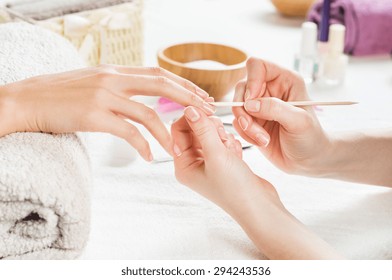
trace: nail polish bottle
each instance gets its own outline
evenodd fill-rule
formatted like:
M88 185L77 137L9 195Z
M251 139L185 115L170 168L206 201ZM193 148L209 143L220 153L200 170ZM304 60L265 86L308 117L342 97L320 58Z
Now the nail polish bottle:
M329 30L329 36L328 51L323 61L323 68L322 79L325 84L330 85L341 85L344 81L345 75L348 62L348 56L343 53L344 49L345 30L345 26L340 24L331 24Z
M304 22L302 25L302 38L300 51L295 57L294 65L294 69L304 78L305 83L312 83L316 78L318 74L318 68L317 45L317 25L312 22Z

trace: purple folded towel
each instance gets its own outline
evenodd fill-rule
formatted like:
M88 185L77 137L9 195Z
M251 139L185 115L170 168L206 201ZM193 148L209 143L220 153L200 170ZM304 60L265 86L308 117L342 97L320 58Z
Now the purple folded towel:
M392 53L392 0L331 0L331 6L330 23L340 23L346 25L345 52L349 54L358 56L376 54L385 54ZM322 1L317 1L312 7L308 14L308 20L312 21L318 24L321 22L321 17Z

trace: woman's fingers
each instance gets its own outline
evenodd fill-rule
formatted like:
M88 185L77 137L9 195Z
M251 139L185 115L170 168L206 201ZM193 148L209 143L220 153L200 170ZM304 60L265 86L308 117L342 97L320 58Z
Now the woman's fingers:
M290 132L295 133L300 133L304 131L310 127L313 122L313 119L310 113L303 109L291 105L277 98L263 98L259 99L250 100L246 101L244 107L247 113L257 119L261 119L271 121L275 121L282 125L284 129Z
M178 181L186 185L199 185L200 181L198 180L203 180L204 176L203 168L199 168L204 162L203 155L200 144L194 136L193 132L184 116L172 124L171 131L174 142L173 148L174 160L175 171L175 175Z
M228 134L228 140L224 142L225 147L231 152L241 159L242 157L242 146L240 142L236 139L235 138L233 134Z
M215 156L223 151L222 149L224 146L214 124L205 114L205 113L198 108L190 106L184 109L184 113L187 121L194 134L196 139L199 141L201 146L204 153L204 157L206 158Z
M173 147L173 151L174 155L178 157L179 156L184 152L193 147L194 145L191 128L189 126L188 122L186 121L184 116L182 116L182 117L173 123L171 127L171 131L173 139L174 144Z
M186 106L195 106L203 109L206 114L211 115L215 112L215 108L200 97L192 92L182 87L176 83L167 78L160 76L128 76L123 76L122 87L123 91L131 93L132 95L136 94L140 94L148 96L161 96L167 98L180 104Z
M181 182L185 184L189 184L190 177L194 180L197 179L198 175L202 174L201 170L198 168L203 161L203 155L200 144L195 138L191 129L187 121L184 116L172 124L171 131L174 142L173 148L175 171L176 178ZM192 172L191 177L188 172Z
M269 144L270 138L268 133L260 124L255 122L254 120L245 109L244 107L233 107L232 111L235 117L233 124L238 133L247 141L252 144L259 146L265 147ZM237 84L235 92L234 101L243 101L244 99L245 88L246 88L245 82L241 82ZM264 123L262 117L260 123Z
M257 58L252 57L247 60L247 82L245 94L245 99L243 100L251 99L263 96L266 88L266 83L277 78L283 71L276 65L267 61L262 60Z
M224 128L224 126L220 118L219 118L215 116L212 116L208 118L213 122L220 137L222 141L223 142L228 140L228 135Z
M96 75L91 77L93 83L106 90L124 97L130 97L135 95L156 96L162 96L185 106L189 106L189 105L198 107L204 110L207 115L211 115L215 112L215 108L198 95L191 90L197 91L194 89L190 90L184 87L170 79L164 76L140 75L131 75L119 73L113 70L111 71L107 71L103 71L96 73Z
M242 129L239 125L237 120L235 118L233 121L233 126L234 128L241 137L249 143L253 145L254 145L258 146L259 144L247 135Z
M243 132L257 143L258 146L267 147L270 141L270 136L266 130L260 126L255 122L254 122L253 118L248 115L241 115L237 120L238 124Z
M112 96L112 104L109 105L110 109L116 113L122 115L131 120L143 125L143 126L147 128L152 135L169 154L172 154L172 140L170 135L166 127L157 114L154 110L140 103L117 96Z
M149 144L139 131L135 126L126 121L121 119L117 116L112 113L103 113L100 115L96 115L93 121L96 123L96 131L106 132L124 139L137 150L140 155L147 161L152 161L153 159L150 148Z
M225 131L224 126L220 118L213 116L209 117L209 118L214 124L223 143L228 150L232 152L240 158L242 158L242 146L239 140L235 139L234 134L230 134Z
M233 101L236 102L243 102L244 100L244 96L246 88L246 81L241 81L236 85L235 90ZM232 111L236 119L237 119L242 115L243 115L247 114L244 108L245 107L240 106L236 107L232 107Z
M235 140L235 152L236 156L240 158L241 159L242 159L242 155L243 151L241 142L239 140Z
M197 95L203 99L205 99L209 97L208 93L203 90L190 81L172 73L171 72L159 67L131 67L116 65L109 65L109 67L113 67L117 72L130 75L141 75L158 76L165 77L180 85L186 89L192 92ZM102 67L106 67L108 66L104 66Z

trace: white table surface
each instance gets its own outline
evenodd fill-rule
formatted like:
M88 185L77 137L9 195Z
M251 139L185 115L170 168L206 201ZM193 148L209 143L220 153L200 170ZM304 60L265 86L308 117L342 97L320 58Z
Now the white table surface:
M238 226L221 210L174 181L172 163L146 164L139 158L120 167L114 167L106 161L108 157L121 162L121 158L109 153L107 147L112 138L105 135L94 135L90 146L94 169L95 185L92 197L92 227L90 241L82 258L89 259L161 259L262 258ZM250 55L267 59L288 68L292 67L294 54L299 48L301 19L285 18L277 14L268 0L145 0L145 66L157 65L156 54L158 49L174 43L190 41L207 41L232 45L247 51ZM244 157L254 171L274 184L287 208L303 222L329 242L346 256L352 258L392 258L392 194L391 189L329 180L323 180L285 174L267 162L255 148L244 152ZM345 86L330 89L310 88L309 93L312 99L347 99L361 102L356 106L325 108L317 113L324 128L329 131L381 128L392 128L392 63L389 56L365 58L350 58ZM122 157L133 149L123 148Z

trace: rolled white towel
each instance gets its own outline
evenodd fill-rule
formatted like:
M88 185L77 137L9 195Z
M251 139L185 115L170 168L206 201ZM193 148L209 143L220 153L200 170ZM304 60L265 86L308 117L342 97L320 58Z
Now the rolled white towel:
M44 259L75 258L80 254L88 239L90 220L90 200L89 191L91 183L91 176L89 162L86 150L79 136L75 134L52 135L41 133L15 133L10 135L0 138L0 258L34 258ZM77 52L70 43L61 37L47 30L24 23L11 23L0 25L0 85L38 75L66 71L85 66Z

